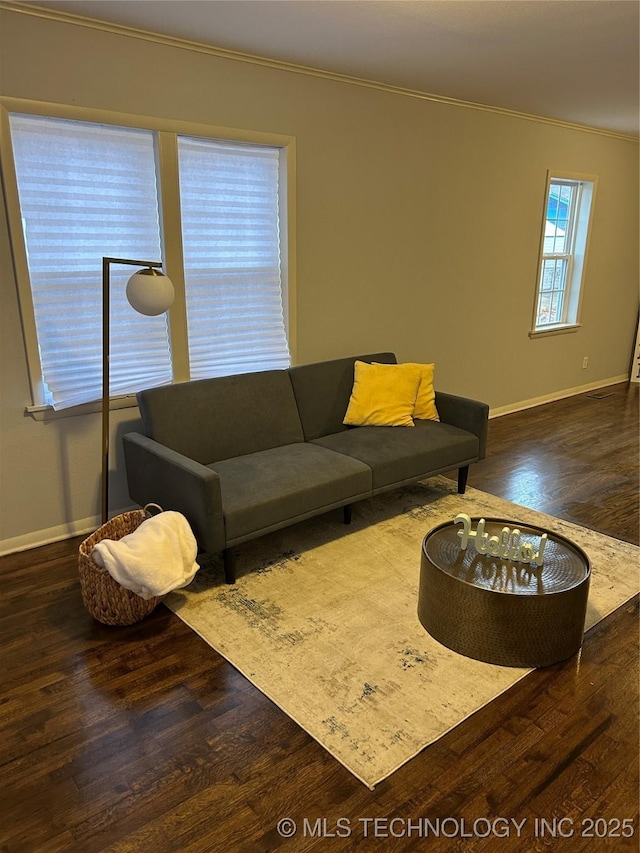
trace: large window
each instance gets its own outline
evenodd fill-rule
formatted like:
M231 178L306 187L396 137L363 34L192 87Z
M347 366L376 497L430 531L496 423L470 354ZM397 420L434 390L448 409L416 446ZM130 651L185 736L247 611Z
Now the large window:
M591 213L595 194L596 177L548 173L540 257L532 333L563 331L578 327Z
M3 167L35 405L64 409L101 398L102 383L101 288L102 256L161 261L176 286L177 300L170 317L143 317L131 309L125 298L125 284L132 268L112 265L110 387L112 396L133 394L136 390L173 381L288 366L287 305L286 141L281 145L219 138L214 129L203 133L38 115L10 110L3 116Z

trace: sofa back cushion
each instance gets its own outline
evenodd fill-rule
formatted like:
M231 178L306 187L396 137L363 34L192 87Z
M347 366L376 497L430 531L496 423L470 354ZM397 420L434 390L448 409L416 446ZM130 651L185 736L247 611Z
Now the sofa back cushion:
M343 422L353 387L355 360L388 364L398 363L395 354L388 352L356 356L292 367L289 371L304 433L305 440L309 441L347 429Z
M303 441L303 433L289 375L286 370L273 370L185 382L142 391L137 396L145 433L149 437L198 462L206 464L271 448Z

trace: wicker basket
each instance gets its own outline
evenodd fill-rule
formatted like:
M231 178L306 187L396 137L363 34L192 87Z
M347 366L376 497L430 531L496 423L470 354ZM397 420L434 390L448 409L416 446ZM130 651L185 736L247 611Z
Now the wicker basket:
M96 620L106 625L126 626L136 623L152 612L161 599L157 597L144 599L121 586L109 573L106 569L98 566L91 556L96 544L104 539L118 540L135 531L144 520L150 517L149 506L144 509L122 513L108 521L81 543L79 550L79 573L82 597L85 608Z

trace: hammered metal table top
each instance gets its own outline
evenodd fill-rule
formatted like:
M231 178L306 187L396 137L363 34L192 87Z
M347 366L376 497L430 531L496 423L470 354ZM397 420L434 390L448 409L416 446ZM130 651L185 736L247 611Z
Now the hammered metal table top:
M548 538L544 553L544 562L541 567L477 552L471 541L464 551L460 546L460 524L448 521L433 530L424 538L423 549L426 556L439 570L464 583L493 592L510 595L529 596L547 595L571 590L583 583L589 577L590 569L588 557L579 547L560 535L547 530L513 520L486 518L485 531L491 535L499 535L504 527L520 530L522 542L528 542L537 548L542 535L546 533ZM471 522L476 526L480 517L473 517Z

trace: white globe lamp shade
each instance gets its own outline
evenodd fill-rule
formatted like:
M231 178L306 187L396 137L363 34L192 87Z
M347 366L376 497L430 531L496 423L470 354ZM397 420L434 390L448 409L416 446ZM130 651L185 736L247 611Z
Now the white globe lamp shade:
M151 316L162 314L170 308L174 300L175 292L171 280L165 275L152 268L148 268L136 272L129 280L126 287L126 295L129 302L136 311L144 315Z

